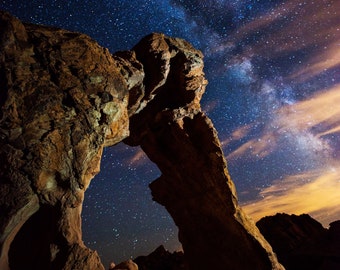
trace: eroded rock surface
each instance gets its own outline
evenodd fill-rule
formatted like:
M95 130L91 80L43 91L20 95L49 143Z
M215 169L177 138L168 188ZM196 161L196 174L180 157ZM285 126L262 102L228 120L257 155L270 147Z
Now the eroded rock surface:
M287 270L332 270L340 269L340 221L331 222L329 229L324 228L321 224L306 214L300 216L284 214L277 214L274 216L266 217L257 222L257 226L272 246L277 254L279 259Z
M121 67L108 51L85 35L54 28L24 24L5 13L1 13L0 23L1 27L0 53L1 59L0 78L1 99L0 154L1 159L0 170L1 254L0 269L8 269L8 262L12 269L24 269L28 266L22 258L23 255L31 259L33 265L28 269L55 269L103 269L97 254L85 247L82 241L80 216L84 193L89 184L90 179L99 171L99 164L103 147L117 143L128 136L128 82L121 71ZM25 222L32 225L22 227L22 231L14 241L19 244L13 244L8 258L9 245ZM24 255L20 247L30 233L30 244ZM142 82L143 76L142 70L134 75ZM44 254L44 262L42 262L39 253Z
M207 83L204 77L202 54L185 41L177 39L162 38L152 36L144 39L134 48L138 60L143 63L146 74L144 84L147 93L151 93L156 96L146 104L147 106L130 117L130 136L124 141L131 145L140 145L151 160L156 163L162 173L159 179L152 182L150 186L154 200L165 206L179 228L179 239L183 246L184 252L190 269L282 269L268 244L253 224L239 207L236 192L227 170L226 163L217 134L210 119L202 112L199 103ZM147 71L152 70L156 64L161 65L161 70L165 75L148 77ZM153 49L141 50L146 46Z
M191 269L282 269L270 247L254 225L238 206L236 192L227 170L225 161L216 132L210 120L201 110L199 103L207 83L204 77L202 54L185 41L155 34L146 37L130 51L111 54L86 35L59 29L22 23L8 14L0 12L0 160L0 270L17 269L104 269L96 252L90 250L82 243L80 214L85 191L94 175L98 172L103 147L113 145L125 139L126 143L141 146L152 161L156 163L162 172L162 176L150 185L154 199L166 207L179 228L179 238L183 245L186 261ZM30 249L22 250L23 243L30 243Z

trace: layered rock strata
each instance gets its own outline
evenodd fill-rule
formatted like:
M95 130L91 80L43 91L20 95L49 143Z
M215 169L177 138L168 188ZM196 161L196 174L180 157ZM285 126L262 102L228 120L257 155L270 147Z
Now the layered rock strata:
M179 228L179 238L183 245L186 262L191 269L282 269L270 247L256 228L239 207L234 186L228 174L226 164L216 132L210 120L201 110L199 103L207 83L204 77L202 54L185 41L155 34L146 37L130 51L111 54L86 35L50 27L25 24L1 11L0 16L0 197L0 270L17 269L104 269L96 252L87 248L82 241L81 228L81 212L84 193L99 168L103 147L111 146L123 140L130 145L140 145L152 161L156 163L163 174L150 185L154 199L166 207ZM22 249L28 242L31 248Z

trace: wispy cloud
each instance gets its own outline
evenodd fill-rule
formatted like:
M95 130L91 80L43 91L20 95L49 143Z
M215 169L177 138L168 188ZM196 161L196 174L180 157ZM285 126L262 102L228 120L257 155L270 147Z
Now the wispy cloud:
M232 134L228 137L221 140L221 144L223 148L227 146L230 142L234 141L238 141L241 140L247 136L251 130L253 126L254 125L249 124L249 125L242 126L233 131Z
M149 160L147 156L144 151L140 148L136 148L136 150L134 151L132 156L128 159L127 158L127 162L130 166L131 165L135 167L138 166L142 166L148 163L149 161Z
M287 139L285 146L290 142L295 150L305 154L306 158L305 162L309 162L308 158L314 158L319 161L314 170L298 174L284 176L279 180L273 181L270 187L263 189L259 194L258 200L245 203L244 207L247 213L256 220L262 217L280 212L295 214L308 213L326 226L340 216L340 196L336 190L340 190L340 165L333 157L333 152L338 150L330 147L329 139L326 135L340 133L340 84L315 94L305 100L284 106L276 111L272 120L265 128L262 135L257 139L250 140L228 155L229 160L246 156L261 154L265 155L274 152L279 146L278 140Z
M253 138L247 141L227 155L227 159L231 161L246 155L250 155L254 157L263 157L275 151L279 145L278 142L283 140L288 141L293 145L295 145L297 150L304 151L307 153L325 154L331 150L328 139L324 136L340 132L340 85L335 85L334 87L317 93L306 100L283 106L279 109L273 112L272 120L267 124L263 130L261 135L256 138ZM239 140L239 137L231 136L231 140ZM235 130L237 135L240 129ZM325 157L321 154L320 158Z
M340 190L340 164L335 167L331 167L326 169L311 171L295 175L291 175L276 181L269 187L261 191L259 200L250 202L246 202L243 206L244 210L255 220L259 220L262 217L279 213L297 214L308 213L326 226L331 222L339 218L340 210L340 195L334 190Z
M276 137L274 133L269 133L264 135L260 138L254 139L252 139L243 144L234 151L231 153L227 155L227 160L234 160L246 155L248 156L252 156L258 158L262 158L266 156L272 152L276 147Z
M251 62L252 58L273 59L275 60L281 57L285 57L287 62L293 63L294 59L299 58L300 62L296 61L287 73L288 81L294 80L302 82L330 69L340 65L340 6L337 1L331 0L302 2L297 0L289 0L282 3L249 21L241 25L225 38L215 38L206 53L207 56L216 55L225 55L229 63L233 62L235 58L249 58ZM235 55L234 49L239 50Z
M318 45L323 46L327 46L332 43L339 40L339 29L340 17L339 19L340 5L332 0L327 0L320 2L315 1L302 3L297 0L291 0L283 3L273 10L269 10L266 14L260 15L250 22L237 30L233 37L236 42L256 33L267 37L259 41L256 45L252 47L256 53L267 54L272 56L276 53L280 53L290 51L297 51L304 48L312 47ZM270 36L266 34L271 26L275 27L276 31L271 32ZM282 25L278 28L276 24ZM314 43L318 39L318 44Z
M320 54L312 56L305 65L292 75L291 78L296 79L300 81L305 81L309 79L314 76L318 75L331 69L340 66L340 38L329 45L323 48ZM337 31L340 36L340 25Z
M295 130L301 132L306 131L310 131L318 137L320 137L326 134L336 133L340 128L340 84L338 84L329 89L320 92L313 95L308 99L304 101L298 102L292 105L282 107L278 112L278 118L277 123L283 130Z
M239 140L245 137L249 133L251 128L252 128L252 125L244 125L246 126L242 126L238 128L234 131L233 132L231 136L233 140Z
M277 21L285 18L291 14L294 9L297 5L296 1L289 1L280 5L276 9L270 10L267 13L259 15L252 20L236 30L231 37L236 43L254 33L264 32L266 28L270 26Z

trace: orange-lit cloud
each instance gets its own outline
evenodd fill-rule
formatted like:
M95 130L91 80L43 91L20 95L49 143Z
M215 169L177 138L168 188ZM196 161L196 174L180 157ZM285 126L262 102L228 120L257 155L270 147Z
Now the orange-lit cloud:
M291 76L291 78L296 78L301 81L304 81L314 76L340 65L340 38L328 46L324 47L318 56L314 56L306 63L303 66L300 70ZM340 25L338 31L340 36Z
M146 164L149 160L144 151L140 148L138 148L138 149L135 153L128 161L128 163L134 166L141 166Z
M215 109L218 105L218 100L213 100L208 102L207 102L202 109L204 112L208 114L210 112L214 110L215 110Z
M250 125L246 125L238 128L234 131L233 132L231 136L233 140L239 140L243 138L249 133L252 126Z
M262 14L257 17L253 20L241 27L237 29L235 33L231 36L231 39L236 41L237 42L242 39L255 32L259 32L264 30L267 27L274 23L274 22L283 18L290 15L290 14L295 8L298 4L296 1L289 1L285 3L284 3L274 10L272 10L265 14Z
M340 131L340 125L339 125L335 127L325 131L317 134L318 137L320 137L330 134L339 133Z
M256 46L253 46L254 53L268 54L297 51L301 49L317 45L326 46L334 42L339 41L340 6L336 1L330 0L326 0L321 3L317 2L307 2L303 4L297 0L292 0L284 3L275 10L271 10L268 14L260 15L238 32L244 31L243 35L255 32L261 32L266 31L266 27L272 24L282 22L282 26ZM286 23L286 18L290 18L290 23ZM316 39L318 43L315 44Z
M258 158L261 158L266 156L272 152L275 149L276 145L276 138L273 133L264 134L261 138L249 140L227 156L227 160L234 160L242 156L247 155L254 156Z
M325 133L329 134L332 129L335 133L340 127L340 85L336 85L330 89L323 91L312 96L307 100L303 101L281 108L278 112L278 118L277 123L282 129L289 130L293 129L296 130L309 130L317 126L324 129L320 134Z
M222 148L226 147L230 142L234 141L238 141L242 139L248 135L250 131L253 126L254 125L249 124L249 125L242 126L233 131L231 135L226 138L221 140L221 144Z
M338 166L322 170L318 170L289 176L279 181L275 181L273 185L261 191L259 200L245 203L243 207L246 213L252 217L256 221L265 216L272 215L279 213L297 214L308 213L320 222L325 226L337 219L340 215L340 198L339 193L334 191L340 190L340 164Z
M264 18L271 23L277 22L286 16L292 18L289 24L282 23L284 26L276 31L256 45L251 47L251 55L257 55L266 56L270 58L275 57L275 55L286 53L297 53L303 49L318 48L316 52L311 53L308 59L298 65L289 77L289 80L294 79L302 82L340 65L340 6L338 2L329 0L318 2L308 2L301 6L301 1L292 0L287 2L281 6L273 13L280 16L273 16L272 12L251 22L251 26L249 30L261 32L265 31L263 21ZM261 28L253 28L256 24Z
M306 49L311 51L309 58L297 65L295 69L289 77L289 79L304 81L329 69L339 66L340 62L340 6L338 2L333 0L313 1L302 2L297 0L290 0L283 3L263 14L259 15L252 20L236 30L223 42L218 43L215 48L212 48L209 54L213 53L228 52L235 48L237 44L241 44L250 37L256 39L256 43L250 45L244 49L243 55L232 56L228 63L232 62L234 57L240 58L244 57L249 58L259 55L270 59L290 53L292 57L298 57L299 51ZM275 27L275 30L270 30L271 27Z
M227 160L232 161L244 156L260 158L272 153L278 146L278 142L282 137L287 138L299 149L303 151L310 151L318 154L319 153L331 151L328 142L323 136L340 132L340 84L333 87L315 94L308 99L291 105L287 105L274 112L275 116L272 121L268 123L262 134L259 138L252 139L246 142L232 152L227 155ZM240 133L241 129L236 129L236 134ZM235 136L232 140L239 140L239 137Z

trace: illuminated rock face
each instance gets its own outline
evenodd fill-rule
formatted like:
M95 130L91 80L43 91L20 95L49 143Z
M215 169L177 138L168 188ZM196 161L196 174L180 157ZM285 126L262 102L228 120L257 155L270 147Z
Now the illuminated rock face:
M82 241L80 216L84 193L91 179L98 172L103 147L119 142L128 136L128 92L127 81L121 73L121 69L118 63L107 50L101 47L87 36L58 29L32 25L25 25L6 14L1 14L1 91L1 139L0 154L1 158L0 171L1 252L0 269L8 269L8 261L12 269L25 269L28 263L28 269L50 269L50 264L53 269L103 269L97 254L85 247ZM143 71L136 71L134 76L142 81ZM22 250L22 243L29 241L30 245L24 245L27 250ZM8 247L14 238L13 246Z
M163 174L150 185L154 199L166 207L179 228L179 238L183 245L186 261L191 269L282 269L271 249L253 223L249 221L238 205L235 189L227 171L226 164L216 132L210 120L201 110L199 103L207 83L204 77L202 54L184 40L169 38L161 34L153 34L146 37L130 51L122 52L113 55L85 35L55 28L24 24L6 13L0 13L0 139L0 269L104 269L96 252L89 249L82 242L80 214L85 191L94 175L98 173L103 147L111 146L123 140L130 145L140 145L152 161L156 163ZM30 242L30 249L24 248Z

